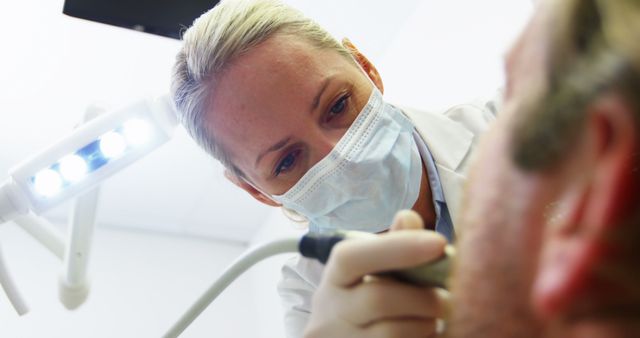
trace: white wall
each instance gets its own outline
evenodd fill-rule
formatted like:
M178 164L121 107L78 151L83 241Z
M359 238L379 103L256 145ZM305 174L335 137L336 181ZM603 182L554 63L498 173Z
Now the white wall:
M412 107L426 109L441 109L474 99L492 96L498 88L503 85L503 56L526 22L532 7L530 0L429 0L421 2L399 31L377 64L385 85L385 95L388 100Z
M134 338L159 337L208 286L229 262L245 249L244 245L191 238L97 227L90 265L92 288L87 302L75 311L68 311L57 301L57 279L62 267L61 262L33 240L13 223L0 226L0 242L8 267L32 310L25 317L18 317L8 303L4 293L0 292L0 338L57 338L86 337L97 338L130 337ZM251 286L249 279L245 276L232 285L185 333L183 337L257 338L255 304L249 291Z

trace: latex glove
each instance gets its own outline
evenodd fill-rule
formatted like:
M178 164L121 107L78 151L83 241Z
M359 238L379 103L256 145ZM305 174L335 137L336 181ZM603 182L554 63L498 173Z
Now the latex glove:
M407 338L436 336L436 318L442 318L447 303L438 289L411 285L387 278L370 276L378 272L411 267L437 259L443 255L446 239L435 232L422 230L422 221L416 213L403 211L397 216L391 232L369 239L342 241L335 246L328 261L320 284L314 296L310 318L304 334L304 338L321 338L400 337Z

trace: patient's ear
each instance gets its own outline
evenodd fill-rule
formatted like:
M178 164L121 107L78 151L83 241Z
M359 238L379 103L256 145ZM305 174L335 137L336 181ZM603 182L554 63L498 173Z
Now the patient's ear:
M263 193L250 184L244 179L226 169L224 171L224 176L230 181L237 186L249 193L253 197L257 200L264 204L275 207L280 207L281 205L271 199Z
M374 84L380 91L382 93L384 93L384 86L380 75L376 68L367 57L362 54L348 38L343 38L342 44L350 53Z
M586 118L583 131L566 157L559 177L564 182L558 193L557 216L549 220L545 230L537 274L535 278L532 297L536 311L542 318L556 318L571 314L572 309L594 301L594 297L606 295L601 279L594 268L611 260L610 243L606 240L613 230L623 226L621 221L631 214L638 195L638 180L634 168L634 157L639 139L631 107L620 95L606 94L590 105L585 112Z

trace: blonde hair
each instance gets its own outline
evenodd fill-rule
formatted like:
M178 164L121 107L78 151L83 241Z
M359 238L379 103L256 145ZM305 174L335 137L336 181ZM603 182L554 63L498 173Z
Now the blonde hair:
M192 26L183 34L183 46L177 55L172 77L171 91L176 108L179 120L194 140L208 153L217 159L235 175L243 176L242 172L233 164L215 139L215 133L208 128L204 120L210 101L210 94L216 82L216 78L231 61L247 52L277 33L286 34L304 39L316 47L333 49L345 56L349 55L346 49L324 29L312 20L306 17L299 11L277 0L223 0L216 6L195 20Z

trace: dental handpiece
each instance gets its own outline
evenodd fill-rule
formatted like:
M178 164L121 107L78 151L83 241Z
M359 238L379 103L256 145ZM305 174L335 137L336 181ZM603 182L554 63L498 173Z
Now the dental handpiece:
M285 253L298 252L306 257L316 259L323 263L327 262L334 246L343 240L375 238L375 234L353 231L340 231L329 234L318 234L308 233L301 238L286 238L263 244L250 249L242 255L224 271L198 299L184 313L165 334L163 338L174 338L179 336L224 290L239 276L256 263L272 256ZM390 276L399 280L417 285L446 288L451 264L455 254L454 246L446 245L443 256L431 262L413 268L384 272L376 275L383 276Z
M450 270L451 263L455 256L455 248L451 245L446 245L443 256L433 261L411 268L400 270L389 271L377 274L383 276L389 276L399 280L421 286L426 286L446 288ZM313 258L325 264L328 260L334 246L341 241L351 239L364 239L374 237L376 235L368 233L355 231L339 231L327 234L321 234L309 233L303 236L299 243L298 251L305 257Z

